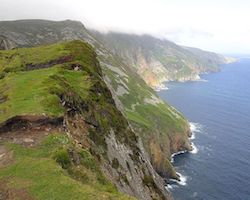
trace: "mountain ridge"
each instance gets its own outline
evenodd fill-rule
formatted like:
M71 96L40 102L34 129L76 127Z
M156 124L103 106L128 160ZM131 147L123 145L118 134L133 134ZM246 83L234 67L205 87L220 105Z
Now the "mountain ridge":
M135 70L145 81L149 86L155 89L162 87L162 83L169 81L194 81L200 79L199 75L203 73L214 72L219 71L219 66L222 64L234 61L234 60L218 54L194 48L180 46L172 42L165 39L160 39L150 35L145 34L141 35L113 32L102 33L95 30L91 30L91 33L108 48L125 60L128 64L132 66Z

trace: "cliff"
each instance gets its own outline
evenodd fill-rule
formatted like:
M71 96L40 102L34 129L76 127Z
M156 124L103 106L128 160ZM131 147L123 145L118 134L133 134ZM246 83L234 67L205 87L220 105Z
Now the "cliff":
M91 33L109 49L116 55L123 59L127 64L133 67L135 71L139 74L150 87L155 88L159 88L164 81L191 81L200 79L199 74L210 72L215 72L219 70L219 65L229 62L229 60L223 56L215 53L209 52L194 48L180 46L165 39L160 39L147 35L137 35L112 32L106 33L102 33L92 30Z
M172 153L182 150L190 150L191 148L188 138L190 134L189 125L186 119L177 111L159 98L153 89L147 85L143 79L137 74L134 68L118 55L113 53L111 49L108 48L93 35L79 22L69 20L60 22L41 20L21 20L19 21L14 21L0 22L0 35L5 37L5 40L11 41L14 47L35 46L43 44L49 44L61 41L65 41L79 39L86 41L94 47L103 73L104 79L111 92L116 105L128 120L133 129L140 137L147 153L153 166L157 172L166 178L178 178L173 167L170 162L170 158Z
M20 48L12 50L0 51L0 135L1 139L0 150L0 195L5 199L14 199L17 195L21 199L77 199L132 199L171 199L169 192L164 189L164 182L154 169L147 154L144 149L139 136L133 131L124 115L117 108L110 91L104 82L101 68L96 54L91 46L81 41L68 42L32 48Z

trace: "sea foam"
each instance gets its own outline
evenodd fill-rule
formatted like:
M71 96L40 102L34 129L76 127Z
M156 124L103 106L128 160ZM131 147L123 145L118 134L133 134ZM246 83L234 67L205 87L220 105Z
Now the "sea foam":
M168 184L165 185L167 186L165 186L167 190L172 190L176 187L178 187L178 185L182 186L186 186L187 184L187 177L178 172L175 173L179 176L179 180L174 179L170 179Z
M200 133L202 130L202 125L198 123L190 122L189 122L191 133L192 131L192 137L191 135L190 140L194 140L196 136L196 133ZM193 151L189 151L191 152L189 153L196 154L198 153L198 149L193 142L191 142L192 150Z
M191 144L192 148L192 152L191 150L190 153L195 154L199 153L198 152L198 148L194 145L193 141Z
M174 161L174 158L175 156L188 152L185 150L181 151L180 151L172 154L171 157L171 163L175 162Z
M192 133L192 134L190 138L190 140L194 140L196 135L196 133L200 133L202 129L202 125L198 123L190 122L189 123L190 129Z
M180 181L178 181L178 185L179 184L183 186L184 186L188 183L186 183L187 181L187 177L178 172L176 172L179 177L180 177Z
M201 132L202 128L202 125L198 123L193 122L189 122L189 125L192 132Z
M178 172L175 173L179 176L179 180L174 179L170 179L170 182L172 182L172 184L167 184L171 187L168 188L172 189L175 184L176 184L184 186L187 184L187 177Z
M167 184L165 187L170 190L173 189L173 185Z

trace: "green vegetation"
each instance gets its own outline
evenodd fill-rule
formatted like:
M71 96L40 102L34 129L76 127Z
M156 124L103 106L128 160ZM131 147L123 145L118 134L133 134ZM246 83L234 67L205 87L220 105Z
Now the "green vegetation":
M60 106L59 100L56 95L48 94L48 89L54 86L47 82L51 76L58 73L58 68L48 69L38 70L32 71L28 73L22 72L12 73L8 75L2 80L0 82L0 89L3 95L7 97L7 101L0 104L0 123L8 119L17 115L26 114L38 114L45 113L51 116L59 116L63 114L63 110ZM49 109L47 109L47 105L51 105Z
M186 121L176 110L172 109L164 104L159 104L155 105L149 104L145 104L147 105L139 105L135 107L136 112L127 110L129 120L133 121L139 125L144 126L147 128L160 127L162 127L162 131L166 131L170 134L176 132L181 132L183 129L183 125L185 125ZM178 117L174 116L177 115Z
M133 199L118 192L116 188L104 177L95 158L86 150L76 148L66 135L57 133L50 135L39 145L35 147L29 148L14 144L6 144L9 150L13 152L15 161L11 165L0 170L0 181L7 181L7 187L14 189L26 189L31 196L38 200L51 199L55 199L66 200L70 199L74 200L109 199ZM72 153L72 151L79 160L79 163L75 162L70 153Z
M128 89L129 93L124 94L118 97L124 106L125 113L129 121L139 129L143 130L143 134L140 135L144 137L148 132L147 140L153 132L160 132L164 135L170 136L176 134L185 134L185 130L187 126L187 122L183 115L165 103L152 103L152 104L145 102L146 99L159 98L155 92L152 88L148 87L146 83L141 79L137 73L135 73L134 69L127 66L122 58L118 56L99 56L99 58L102 62L112 66L116 70L112 70L104 64L103 67L103 72L109 79L113 88L117 91L118 85L122 86L121 82L125 84ZM128 40L125 44L126 48L122 46L124 40L130 36L125 35L117 36L118 38L108 38L112 41L117 39L117 45L121 44L120 49L126 51L130 46L136 42L137 36L136 36L131 44ZM117 73L118 69L122 72L121 74ZM138 45L145 45L143 42ZM98 38L100 36L97 34ZM108 45L110 41L108 41ZM161 51L161 55L163 54Z
M81 46L79 47L73 47L84 52L84 58L82 59L78 57L74 58L74 63L76 63L80 66L84 66L83 70L75 71L71 69L72 61L70 60L60 64L56 64L56 63L48 68L39 69L39 65L52 61L49 59L60 59L62 55L74 55L73 49L70 43L63 43L50 46L45 46L37 48L23 49L18 49L10 51L0 51L0 58L1 62L0 69L5 75L0 80L0 87L1 95L5 97L5 101L1 102L0 107L0 123L14 116L27 114L34 115L38 115L45 114L54 117L61 116L64 114L64 110L60 103L60 95L70 93L74 93L82 99L87 99L89 89L93 83L89 79L89 75L85 71L92 71L93 63L85 60L93 60L93 52L90 51L88 46L80 42ZM34 70L26 70L26 63L33 63L31 64L38 67ZM13 61L13 56L20 58L22 58L23 62L17 62Z
M67 149L61 148L62 149L58 149L55 153L53 157L57 163L59 163L62 167L63 168L65 169L69 167L70 163L70 159L69 155L67 151Z
M114 82L116 87L121 80L126 83L126 85L129 89L129 93L123 95L118 97L123 104L125 108L125 113L130 122L134 124L138 129L142 128L144 133L142 136L146 134L146 133L150 134L156 130L160 131L162 134L169 135L178 133L181 134L185 134L184 131L187 125L187 122L183 115L167 104L162 102L160 103L149 103L145 102L145 98L150 100L153 97L158 98L154 90L148 87L144 81L135 73L130 69L126 70L127 77L126 79L114 71L110 70L106 67L104 67L104 72L109 78L112 82ZM121 67L118 69L122 70L122 67L126 67L120 58L118 57L109 58L104 61L115 66L120 65ZM105 59L101 57L100 59Z
M112 127L120 140L130 145L134 146L136 142L136 137L132 131L127 129L128 123L121 113L116 107L110 92L103 81L101 69L95 53L91 46L80 41L68 42L34 48L29 48L17 49L9 51L0 51L0 61L1 59L0 72L4 74L0 80L0 90L3 101L0 101L0 124L11 118L20 115L45 115L51 117L60 117L65 115L65 105L70 111L77 112L84 116L87 122L93 125L98 131L89 130L91 139L105 148L105 137ZM18 62L12 60L17 57Z
M37 64L46 63L52 60L65 56L69 54L69 51L65 49L65 45L62 43L57 45L49 46L45 46L38 48L26 48L16 49L9 51L0 51L0 73L6 73L14 71L18 71L25 70L25 68L27 64Z

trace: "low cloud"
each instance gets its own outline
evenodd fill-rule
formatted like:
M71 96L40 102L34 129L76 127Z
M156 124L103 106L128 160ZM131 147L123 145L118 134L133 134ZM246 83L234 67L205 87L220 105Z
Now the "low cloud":
M98 0L35 0L0 0L1 5L0 10L0 20L32 19L37 18L43 19L58 20L70 19L82 21L88 27L104 31L115 31L140 34L147 33L159 37L164 37L180 44L198 47L208 50L224 53L250 53L250 30L245 23L250 17L250 0L202 0L191 0L187 1L181 0L109 0L102 1Z

